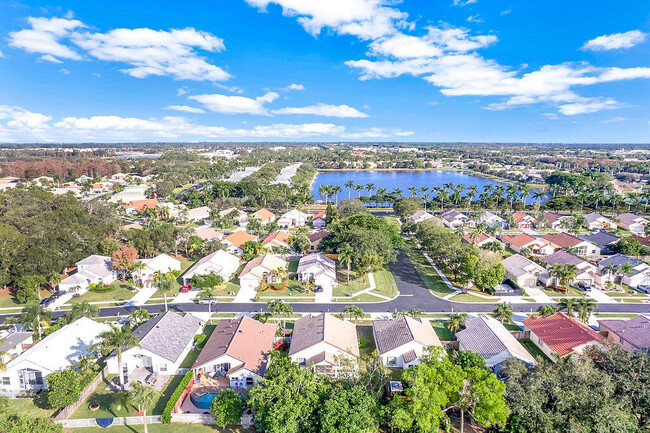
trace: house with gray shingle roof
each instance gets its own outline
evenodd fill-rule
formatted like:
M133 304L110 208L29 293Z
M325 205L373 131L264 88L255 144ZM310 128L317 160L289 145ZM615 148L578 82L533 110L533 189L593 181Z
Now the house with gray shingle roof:
M625 349L631 352L640 351L650 352L650 319L642 315L639 315L629 320L613 319L599 320L599 330L602 332L607 332L607 339L619 344Z
M435 346L443 346L428 320L416 319L401 314L397 318L390 320L376 320L372 322L373 336L382 361L385 366L404 369L420 363L423 355L428 347Z
M603 253L612 253L612 246L620 240L620 237L603 230L586 235L577 236L584 240L595 244L601 249Z
M487 315L480 315L465 322L465 329L456 333L456 338L459 343L459 350L463 350L475 352L479 354L485 359L488 368L492 368L496 371L500 370L500 365L509 358L515 358L527 365L532 365L536 362L531 355L499 321Z
M176 373L186 356L192 348L195 336L203 329L204 322L189 313L184 316L171 311L153 317L135 329L132 334L139 339L139 346L132 347L122 351L122 365L125 372L130 372L138 368L144 368L151 372L170 375ZM113 353L106 359L110 375L119 373L118 367L117 354Z

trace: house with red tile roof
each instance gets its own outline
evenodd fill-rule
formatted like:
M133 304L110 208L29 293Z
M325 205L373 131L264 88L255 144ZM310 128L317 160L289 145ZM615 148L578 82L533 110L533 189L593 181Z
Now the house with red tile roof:
M534 237L525 233L521 233L517 235L503 235L502 240L507 247L510 248L519 253L526 248L530 250L532 255L539 255L543 256L551 254L556 250L549 243L549 242L541 238Z
M267 208L263 208L250 215L254 218L258 219L263 224L267 224L275 220L275 214L266 209Z
M530 332L530 340L544 352L548 356L553 360L558 356L562 358L574 354L583 354L587 348L596 345L603 345L605 340L604 336L587 325L560 312L549 316L529 317L523 321L524 327L524 331Z
M317 229L321 229L325 227L326 223L326 215L327 215L326 211L323 211L313 216L312 221L313 227Z
M546 227L560 231L562 231L562 222L567 219L572 217L568 215L562 215L557 213L551 212L544 212L545 219L545 223Z
M257 240L257 236L252 235L243 230L238 230L223 238L222 242L226 247L226 251L233 254L243 254L242 246L249 241L253 241Z
M556 251L562 249L572 249L577 256L583 257L598 258L601 254L601 249L593 243L587 241L567 233L553 233L544 235L542 238L550 243L554 247Z
M310 248L310 252L314 252L318 251L321 241L325 238L330 235L330 232L326 230L319 230L308 235L308 239L310 240L311 244Z
M276 248L287 248L291 249L292 248L289 242L291 235L285 231L281 230L271 234L262 242L265 247L271 248L275 247Z
M516 226L521 229L530 229L534 228L540 222L534 217L524 212L518 211L513 214L513 217L516 223Z
M467 233L461 238L461 242L468 244L474 244L480 247L488 243L497 241L497 240L483 233L479 233L478 237L474 237L471 233Z
M134 200L122 206L128 213L133 214L141 212L145 210L157 207L161 202L156 198L151 199Z

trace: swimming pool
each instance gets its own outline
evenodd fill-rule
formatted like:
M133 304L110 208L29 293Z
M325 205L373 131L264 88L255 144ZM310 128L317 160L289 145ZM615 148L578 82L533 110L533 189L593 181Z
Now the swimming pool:
M190 398L192 402L197 408L202 409L210 409L211 403L214 398L219 394L217 393L208 393L197 396L190 394Z

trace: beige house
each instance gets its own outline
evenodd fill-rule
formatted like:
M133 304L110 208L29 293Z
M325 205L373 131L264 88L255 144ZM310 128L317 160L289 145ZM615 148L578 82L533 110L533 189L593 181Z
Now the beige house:
M530 286L536 286L539 276L546 271L544 268L528 259L518 254L515 254L503 260L503 264L505 269L505 277L511 280L521 287Z
M388 367L405 369L411 366L419 364L427 348L433 346L443 346L428 320L412 318L401 314L397 318L390 320L376 320L372 322L373 336L383 364Z
M279 269L286 270L288 266L286 261L274 255L266 253L248 262L240 274L239 277L241 287L257 288L262 280L263 280L270 284L280 283L282 281L275 272Z
M305 316L295 322L289 354L292 361L305 368L310 368L319 373L334 377L338 377L343 371L356 370L356 361L360 355L355 325L337 318L329 314L323 313L315 316L309 315Z

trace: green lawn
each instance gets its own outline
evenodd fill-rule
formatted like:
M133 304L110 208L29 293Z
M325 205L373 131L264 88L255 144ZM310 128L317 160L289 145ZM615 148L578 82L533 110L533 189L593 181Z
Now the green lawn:
M46 393L42 393L34 399L23 398L15 399L9 399L8 404L7 413L15 413L32 417L51 417L55 411L51 409L45 409L46 397Z
M117 280L109 285L112 289L105 292L94 292L90 290L80 296L72 298L68 303L72 304L79 303L84 301L93 302L124 301L130 300L138 291L122 281Z
M450 341L454 340L454 336L452 332L448 329L447 325L447 321L433 320L431 324L438 337L442 341Z
M280 292L269 289L263 292L256 294L261 298L265 299L272 298L286 297L301 298L307 298L312 299L316 294L312 291L304 293L301 291L302 289L297 279L292 278L287 281L287 285L286 289Z
M435 270L428 262L420 250L419 250L414 246L407 244L405 250L408 256L427 287L429 289L437 296L442 297L454 292L442 279Z
M200 350L191 350L183 361L180 365L180 368L191 368L194 363L198 357ZM203 334L207 336L206 342L216 327L216 324L208 324L204 327Z
M339 285L333 289L333 297L342 297L346 296L350 293L356 293L362 290L370 288L366 273L364 274L358 275L356 271L351 270L350 275L350 281L348 285L347 269L338 268L337 271L337 278Z
M289 274L296 273L298 268L299 262L297 261L289 261L288 264L288 270Z
M648 295L642 293L636 290L631 287L626 285L622 285L622 290L623 288L624 292L605 292L608 296L613 297L633 297L648 298Z
M164 298L165 294L166 294L169 300L173 299L177 294L182 286L182 276L196 261L192 259L189 259L179 256L175 258L181 262L181 273L179 277L174 281L171 289L167 291L162 290L158 289L152 296L152 298Z
M0 295L0 308L22 307L23 305L18 303L13 294L7 293L5 294Z
M565 296L572 297L580 297L585 295L585 292L573 287L569 287L569 292L567 293L563 290L556 290L552 288L540 288L544 293L551 297L561 297Z
M457 302L476 303L495 303L499 300L497 298L493 299L488 299L481 297L473 295L470 293L460 293L448 299L451 301Z
M362 356L371 354L376 348L372 329L372 325L359 325L356 327L359 343L360 349L360 353Z
M519 341L526 350L535 358L541 358L548 361L551 361L549 357L543 352L529 339L525 339Z
M93 394L88 399L85 404L78 408L71 417L74 419L133 416L137 409L129 405L125 406L119 403L120 392L117 392L106 389L109 382L116 375L112 375L107 377L103 383L99 385ZM160 415L162 412L169 398L182 379L183 375L173 375L169 380L161 392L151 411L151 415ZM96 411L89 411L88 406L94 403L100 403L100 409Z
M384 216L383 218L385 221L398 227L401 227L401 225L399 222L398 218L393 216Z

